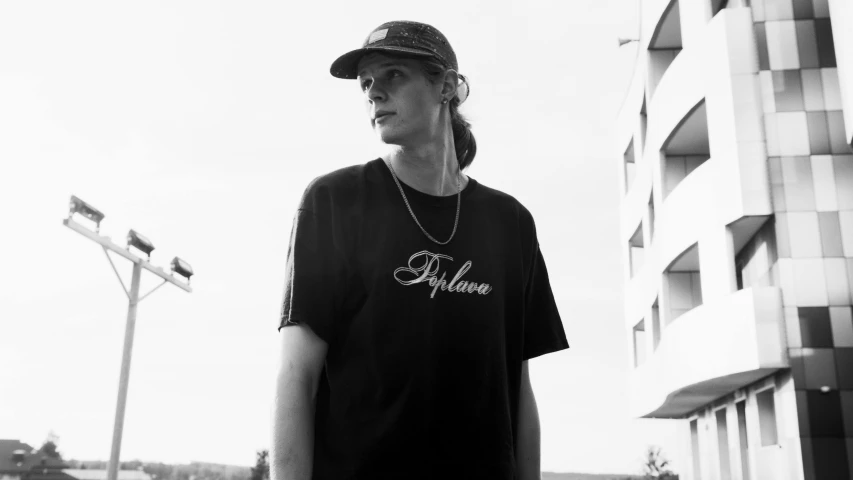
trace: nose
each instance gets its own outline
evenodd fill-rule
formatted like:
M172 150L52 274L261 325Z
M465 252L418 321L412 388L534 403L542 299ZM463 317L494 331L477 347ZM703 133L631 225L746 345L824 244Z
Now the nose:
M386 93L376 80L371 80L368 87L365 90L365 94L368 100L374 103L379 101L383 101L386 97Z

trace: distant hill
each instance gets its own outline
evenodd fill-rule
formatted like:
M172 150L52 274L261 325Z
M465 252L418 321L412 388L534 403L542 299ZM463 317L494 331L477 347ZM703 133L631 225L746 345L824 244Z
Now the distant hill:
M179 464L175 465L135 460L120 463L121 470L141 470L152 476L152 480L250 480L250 467L200 462L192 462L188 464ZM71 460L67 462L71 468L107 469L107 461L85 461Z
M642 480L646 477L626 474L596 474L574 473L564 473L542 472L542 480Z
M136 461L121 462L121 470L141 470L151 475L153 480L249 480L251 472L249 467L200 462L174 465L134 460ZM542 480L644 480L643 476L624 474L599 474L542 472ZM101 461L83 461L71 460L66 463L73 468L107 469L107 462Z

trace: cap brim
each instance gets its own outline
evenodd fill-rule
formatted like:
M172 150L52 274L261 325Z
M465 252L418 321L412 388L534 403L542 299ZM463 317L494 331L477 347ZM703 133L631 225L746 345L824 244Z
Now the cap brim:
M332 63L330 70L331 75L344 79L356 79L358 63L363 56L369 53L385 51L410 54L418 56L434 56L432 53L421 50L406 47L388 46L380 46L376 47L365 47L351 51L341 56Z

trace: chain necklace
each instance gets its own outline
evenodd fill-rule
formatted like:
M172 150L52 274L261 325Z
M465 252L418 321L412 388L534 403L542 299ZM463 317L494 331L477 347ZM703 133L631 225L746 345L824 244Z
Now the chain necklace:
M457 179L457 204L456 215L452 232L447 240L443 242L436 239L425 230L416 217L410 205L399 180L398 179L389 159L389 162L382 162L387 165L398 188L401 194L405 204L411 216L424 235L436 244L445 245L449 243L454 236L457 229L461 205L461 174Z

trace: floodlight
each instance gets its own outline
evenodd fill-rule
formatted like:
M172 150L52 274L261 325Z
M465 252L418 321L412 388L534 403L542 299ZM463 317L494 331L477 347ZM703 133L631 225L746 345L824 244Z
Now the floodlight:
M639 41L638 39L626 38L618 38L618 43L620 47L625 45L626 44Z
M69 209L69 220L75 212L96 223L96 231L99 231L99 225L105 216L104 214L91 205L72 195L70 200Z
M155 248L149 239L148 239L134 230L132 228L128 233L127 237L127 241L128 247L132 246L143 252L148 255L149 259L152 252Z
M183 260L178 257L174 257L170 265L173 272L177 273L182 276L186 278L189 283L190 278L194 273L192 268L189 263Z

